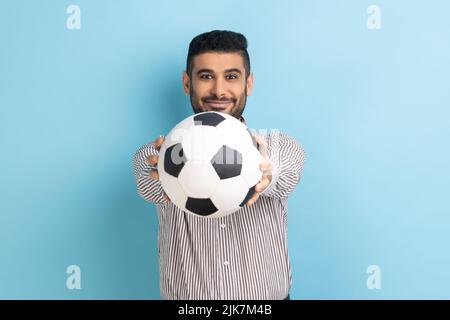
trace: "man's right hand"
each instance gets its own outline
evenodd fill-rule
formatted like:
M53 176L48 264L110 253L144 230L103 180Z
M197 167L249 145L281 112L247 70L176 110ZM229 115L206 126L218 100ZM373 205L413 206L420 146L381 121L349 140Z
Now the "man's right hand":
M159 155L150 155L146 158L146 162L150 165L154 167L156 169L152 169L149 174L150 178L157 180L159 180L159 176L157 168L158 161L159 159ZM165 139L162 135L153 141L153 145L155 149L159 151ZM170 199L164 191L163 192L164 196L168 202Z
M158 180L159 178L158 170L156 169L159 157L158 155L149 155L146 159L147 163L152 166L156 168L152 170L151 171L149 175L152 179L154 179ZM165 139L164 136L161 135L153 141L153 145L155 149L159 151Z

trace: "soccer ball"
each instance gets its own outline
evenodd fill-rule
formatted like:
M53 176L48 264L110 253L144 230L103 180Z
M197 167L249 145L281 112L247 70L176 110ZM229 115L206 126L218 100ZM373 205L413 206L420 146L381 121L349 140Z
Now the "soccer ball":
M253 136L246 126L234 117L224 113L210 111L198 113L183 120L170 131L161 147L157 167L163 190L174 204L184 211L202 217L221 217L232 213L240 209L255 192L255 186L261 179L262 173L259 167L262 157L258 149L258 145Z

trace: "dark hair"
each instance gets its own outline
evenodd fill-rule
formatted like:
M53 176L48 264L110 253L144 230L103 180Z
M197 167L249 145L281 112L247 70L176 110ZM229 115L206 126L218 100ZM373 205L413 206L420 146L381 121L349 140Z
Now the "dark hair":
M243 57L246 76L247 78L250 73L250 59L247 50L247 40L245 36L240 33L222 30L214 30L209 32L203 33L193 38L190 43L187 59L186 70L190 78L193 68L193 57L199 54L211 51L229 53L237 52Z

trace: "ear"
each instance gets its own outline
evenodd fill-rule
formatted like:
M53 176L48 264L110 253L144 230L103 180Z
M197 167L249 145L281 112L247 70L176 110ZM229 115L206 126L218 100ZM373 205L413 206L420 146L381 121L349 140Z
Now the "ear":
M247 90L247 96L250 96L251 92L252 92L254 79L253 73L250 73L249 77L247 79L247 84L246 82Z
M190 88L191 82L190 84L190 79L186 71L184 71L182 76L182 80L183 88L185 92L185 93L188 97L190 93Z

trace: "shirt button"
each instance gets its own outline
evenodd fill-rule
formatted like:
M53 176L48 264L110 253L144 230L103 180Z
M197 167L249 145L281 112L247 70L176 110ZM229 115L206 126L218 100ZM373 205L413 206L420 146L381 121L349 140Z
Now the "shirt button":
M223 230L226 226L226 224L222 223L221 225L220 223L220 226Z
M224 265L227 266L229 265L229 262L228 261L224 261Z

